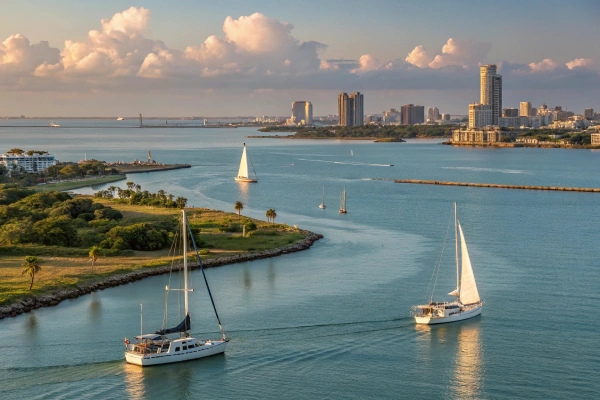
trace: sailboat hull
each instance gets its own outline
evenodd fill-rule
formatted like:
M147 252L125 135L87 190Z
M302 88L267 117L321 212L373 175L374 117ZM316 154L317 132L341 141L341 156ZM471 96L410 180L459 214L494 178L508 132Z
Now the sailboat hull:
M259 180L246 177L234 177L235 181L242 182L259 182L257 181Z
M433 316L429 315L421 316L415 316L416 323L428 325L448 323L460 321L472 318L481 314L483 304L479 304L471 308L453 314L441 316Z
M164 364L186 361L198 359L223 353L225 352L227 341L221 340L223 341L213 341L210 345L208 344L179 352L158 353L146 354L141 354L137 352L129 351L125 351L125 357L127 362L133 364L138 365L143 367Z

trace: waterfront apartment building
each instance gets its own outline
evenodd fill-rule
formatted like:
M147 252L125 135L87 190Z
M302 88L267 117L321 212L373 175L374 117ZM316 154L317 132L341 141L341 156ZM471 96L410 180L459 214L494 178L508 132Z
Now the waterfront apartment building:
M50 166L57 164L56 160L54 156L42 151L38 152L29 151L18 154L14 153L8 153L0 155L0 165L4 165L9 171L14 171L22 168L25 172L32 173L42 172L43 171Z
M479 144L502 142L503 138L508 139L513 139L517 137L517 132L515 131L502 130L497 127L486 127L484 128L476 128L458 129L453 131L452 143Z
M338 95L338 111L339 121L338 125L343 126L349 126L364 125L364 105L363 94L356 92L349 95L343 92Z
M534 115L532 112L532 106L531 102L520 102L520 116L528 117Z
M520 113L520 110L515 108L504 108L502 113L502 117L507 118L515 117L519 117L520 116L519 111Z
M594 109L592 108L586 108L583 115L585 119L589 120L593 120L594 118Z
M313 111L311 102L305 101L296 101L292 103L292 112L291 121L295 124L313 124Z
M490 105L492 108L492 125L498 125L498 120L502 115L502 76L497 74L497 69L496 65L484 65L480 67L480 103L484 105Z
M427 112L427 122L434 122L440 120L440 116L439 109L436 107L428 107Z
M402 124L407 125L412 125L426 122L425 121L424 106L422 106L411 104L406 104L401 107L401 112Z
M482 104L476 103L471 103L469 106L469 128L478 128L493 125L498 125L498 122L495 124L492 123L493 119L493 109L491 105Z

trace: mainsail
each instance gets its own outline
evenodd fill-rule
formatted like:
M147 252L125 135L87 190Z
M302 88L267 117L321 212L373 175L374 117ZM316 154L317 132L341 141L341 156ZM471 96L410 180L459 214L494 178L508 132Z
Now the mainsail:
M249 176L248 161L246 153L246 147L244 143L244 146L242 156L238 173L238 177L248 178Z
M461 272L460 295L459 299L462 304L472 304L480 301L480 299L477 288L471 264L465 239L463 234L462 227L458 224L460 234L461 246L461 257L462 261L461 268L462 272Z
M190 325L191 321L188 313L185 318L180 324L175 327L171 328L163 329L155 332L156 334L163 335L181 332L185 332L190 330Z

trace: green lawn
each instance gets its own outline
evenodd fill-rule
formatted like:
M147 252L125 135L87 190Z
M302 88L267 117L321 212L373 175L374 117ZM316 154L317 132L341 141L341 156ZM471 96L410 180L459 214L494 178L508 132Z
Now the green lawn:
M109 175L107 176L88 178L84 179L75 181L69 181L54 183L38 185L31 187L37 191L62 191L75 189L84 187L97 185L112 182L118 181L126 179L126 175Z

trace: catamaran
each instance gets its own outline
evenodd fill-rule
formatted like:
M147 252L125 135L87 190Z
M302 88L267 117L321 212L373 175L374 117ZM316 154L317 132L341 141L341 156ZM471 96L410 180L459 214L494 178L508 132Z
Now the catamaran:
M326 206L324 202L324 185L323 187L322 202L318 207L325 210Z
M346 204L346 186L344 186L344 189L341 195L341 202L340 206L339 213L345 214L347 213Z
M153 333L142 334L134 337L135 342L130 342L129 338L125 338L125 358L128 363L144 366L171 363L196 359L223 353L226 348L228 341L222 327L201 261L192 232L187 222L186 211L182 209L182 228L181 235L183 247L183 288L177 290L166 285L166 291L182 291L184 299L184 309L185 317L180 324L172 328L166 328L163 321L163 328ZM201 340L193 337L189 334L191 321L188 304L188 294L194 290L188 286L188 277L187 244L188 233L192 240L196 255L218 323L221 334L221 338L217 340Z
M241 182L259 182L256 176L256 172L252 164L252 169L254 173L254 178L249 177L249 160L247 156L245 142L242 154L238 175L234 180Z
M456 264L456 272L457 276L456 289L448 294L457 298L451 302L433 302L433 296L434 286L428 304L413 306L412 312L417 324L438 324L458 321L468 319L480 315L484 302L480 298L473 272L471 263L462 229L457 217L457 210L456 203L454 203L454 208ZM432 279L437 280L437 275L440 265L438 264L435 269ZM459 250L459 235L460 237L460 253Z

